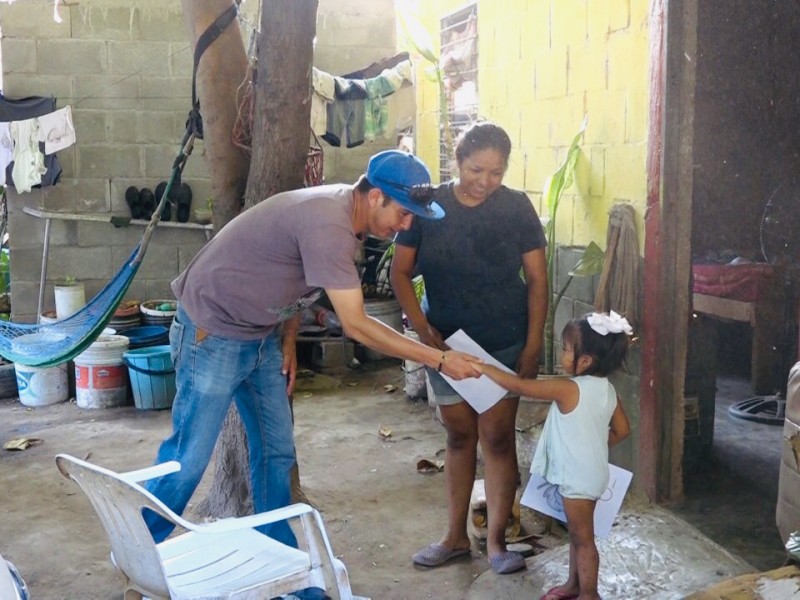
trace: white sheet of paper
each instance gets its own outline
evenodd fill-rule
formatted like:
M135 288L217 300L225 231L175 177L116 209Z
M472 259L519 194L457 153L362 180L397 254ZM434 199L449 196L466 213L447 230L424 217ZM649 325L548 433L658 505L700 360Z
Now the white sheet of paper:
M609 463L609 481L608 486L602 497L597 502L594 514L594 525L595 535L602 538L607 537L620 508L625 495L632 479L633 473ZM566 523L566 518L563 508L561 495L556 485L550 484L539 475L532 474L520 501L524 505Z
M469 378L461 380L455 380L442 373L444 378L467 403L479 413L483 413L499 401L508 392L484 374L479 378ZM486 363L494 365L507 372L512 373L514 372L495 359L466 334L463 330L459 330L444 341L451 349L467 353L480 358Z

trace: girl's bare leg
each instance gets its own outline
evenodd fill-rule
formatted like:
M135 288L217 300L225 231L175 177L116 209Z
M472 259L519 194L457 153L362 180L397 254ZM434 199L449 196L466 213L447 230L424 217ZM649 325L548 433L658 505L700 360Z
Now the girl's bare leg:
M563 590L572 593L579 593L579 600L600 600L597 590L599 565L599 555L595 544L594 527L594 518L595 500L563 498L563 504L568 523L570 542L570 574L567 583L562 586ZM577 586L574 586L574 578L577 578Z

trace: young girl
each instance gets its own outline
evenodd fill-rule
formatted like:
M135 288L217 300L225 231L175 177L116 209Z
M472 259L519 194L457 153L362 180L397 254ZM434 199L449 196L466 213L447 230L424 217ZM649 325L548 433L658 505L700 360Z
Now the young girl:
M540 600L598 600L597 590L599 558L594 538L594 509L608 482L608 447L618 443L630 434L630 426L614 387L606 377L622 366L627 352L629 336L632 332L627 320L612 311L608 314L593 313L569 322L562 333L563 349L561 364L572 377L546 380L523 379L486 364L476 364L475 368L480 370L509 391L557 403L555 409L549 411L542 434L535 451L531 471L542 476L548 482L559 486L570 537L570 556L569 575L566 582L549 590Z

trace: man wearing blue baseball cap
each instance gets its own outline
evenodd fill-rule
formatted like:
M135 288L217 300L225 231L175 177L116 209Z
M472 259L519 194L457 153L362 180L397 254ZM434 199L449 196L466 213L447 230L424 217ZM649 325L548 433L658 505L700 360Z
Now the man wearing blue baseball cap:
M431 184L429 171L422 161L410 154L394 150L388 150L375 155L370 159L365 177L373 186L378 188L384 195L415 215L430 219L441 219L445 214L443 209L436 203L432 201L436 188ZM408 229L410 224L402 229Z
M410 227L413 216L438 220L445 212L434 202L429 170L416 156L390 149L371 157L366 173L354 184L326 185L278 193L234 218L199 252L171 286L179 304L170 332L170 345L175 364L177 393L172 406L173 433L159 447L156 463L178 460L181 471L148 483L147 488L180 515L185 508L205 471L232 400L236 403L247 434L255 512L268 511L291 503L290 474L296 462L289 397L293 389L297 365L295 344L300 312L326 292L347 336L379 352L425 364L458 380L479 375L471 365L475 358L453 350L442 351L411 340L365 312L360 278L354 261L366 234L387 238ZM281 542L296 546L295 537L285 520L258 529ZM156 543L170 535L172 524L150 512L145 516Z

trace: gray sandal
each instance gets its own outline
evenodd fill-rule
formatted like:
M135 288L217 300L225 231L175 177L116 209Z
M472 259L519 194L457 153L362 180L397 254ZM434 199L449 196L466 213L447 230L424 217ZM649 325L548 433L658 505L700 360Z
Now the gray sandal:
M507 574L515 572L525 568L526 566L525 559L519 552L505 551L493 556L490 560L490 565L493 571L497 574Z
M455 558L471 554L469 549L449 549L439 543L434 543L419 551L413 555L412 560L414 564L427 567L434 567L439 566Z

